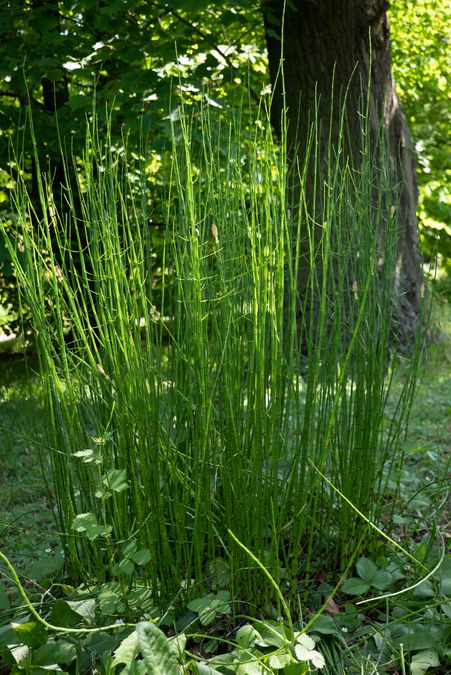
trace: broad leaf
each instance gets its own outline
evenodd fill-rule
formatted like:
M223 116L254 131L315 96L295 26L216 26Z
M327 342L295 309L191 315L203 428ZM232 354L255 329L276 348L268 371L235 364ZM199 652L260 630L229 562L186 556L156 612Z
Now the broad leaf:
M351 577L344 582L342 588L343 592L347 593L351 595L361 595L365 593L370 589L370 585L361 579L355 577Z
M61 570L64 564L64 555L59 551L53 555L49 555L41 558L33 562L27 570L27 574L30 579L40 582L45 578L53 576L57 572Z
M390 573L384 570L379 569L375 574L371 582L371 586L381 591L385 590L393 583L393 579Z
M131 667L131 666L139 652L139 644L137 632L135 629L127 638L125 638L114 652L112 662L112 667L123 664L127 667Z
M46 643L48 638L47 630L42 624L36 621L29 621L19 624L13 624L14 633L24 644L34 649Z
M363 557L358 560L356 564L357 573L365 582L371 585L374 577L378 571L378 569L374 562L367 558Z
M131 555L130 557L133 562L139 566L142 566L148 564L152 558L151 553L149 549L140 549Z
M77 656L76 646L72 643L62 640L44 645L37 649L33 655L32 661L33 665L39 665L43 666L53 664L70 664Z
M287 643L287 637L285 636L279 623L272 621L263 621L255 620L253 624L260 635L260 639L257 639L256 644L260 646L274 646L278 648L285 646Z
M82 618L80 614L72 609L67 601L58 598L53 605L49 620L54 625L64 627L74 627L80 624Z
M154 624L150 622L139 622L136 628L139 644L144 661L149 673L153 675L178 675L179 671L176 657L165 634Z
M130 487L126 477L126 469L111 469L103 476L102 481L106 487L114 492L120 493L121 492L128 489Z
M72 522L72 528L77 532L85 534L91 542L101 536L108 536L112 530L112 526L110 525L103 526L98 524L96 515L92 513L83 513L85 514L80 514L75 517Z
M215 669L206 663L204 662L201 662L197 664L198 675L222 675L221 672Z
M289 664L291 660L291 655L287 652L282 652L280 653L271 655L268 661L268 665L275 670L279 670L283 668Z
M81 617L87 621L88 623L92 623L94 621L96 604L95 599L91 598L87 598L82 600L66 601L69 607Z
M0 583L0 610L8 610L10 605L8 595L4 584L1 580Z
M238 629L236 636L236 641L239 646L245 648L250 648L254 646L257 640L261 640L261 636L255 628L249 624L247 624Z
M321 615L316 619L314 623L311 627L311 631L316 633L325 634L332 634L339 635L340 633L333 619L327 616Z
M437 668L440 664L439 658L437 652L434 650L427 650L418 653L413 656L410 668L412 675L423 675L431 668Z

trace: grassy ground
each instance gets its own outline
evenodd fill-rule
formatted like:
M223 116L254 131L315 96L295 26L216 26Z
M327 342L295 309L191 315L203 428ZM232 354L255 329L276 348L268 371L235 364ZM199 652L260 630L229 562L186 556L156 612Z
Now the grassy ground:
M42 395L34 361L26 361L20 357L9 357L0 361L0 527L1 547L21 569L27 569L33 561L44 555L47 550L56 544L57 538L54 521L48 498L46 486L42 475L38 449L45 432L42 412Z

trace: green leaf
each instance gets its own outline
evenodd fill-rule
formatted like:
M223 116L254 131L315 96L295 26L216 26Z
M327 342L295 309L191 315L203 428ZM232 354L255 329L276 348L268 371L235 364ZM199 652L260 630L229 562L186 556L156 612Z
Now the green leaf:
M130 557L137 551L137 547L138 547L136 539L132 539L126 543L123 547L122 552L124 557Z
M367 558L361 557L356 564L356 569L359 576L368 584L372 585L372 581L378 570L378 569L374 562Z
M144 661L149 673L153 675L178 675L179 671L176 657L165 634L154 624L150 622L139 622L136 628L139 644Z
M107 614L121 614L124 610L124 603L119 593L114 590L110 588L104 588L101 592L98 597L99 606L102 613Z
M30 566L27 571L29 578L34 580L40 582L45 578L51 577L61 570L64 564L64 557L61 551L57 551L53 556L49 555L34 561Z
M198 675L222 675L221 671L219 671L215 669L206 663L204 662L197 663L197 665Z
M257 620L253 621L253 625L260 635L260 639L257 639L256 644L260 646L274 646L278 648L285 646L287 643L287 639L282 630L280 624L274 621L261 621Z
M342 588L343 592L352 595L361 595L365 593L370 589L370 585L361 579L355 577L351 577L344 582Z
M96 604L95 599L91 598L87 598L82 600L66 601L69 607L77 614L84 619L89 623L93 623L95 616L95 608Z
M53 664L59 664L59 665L71 663L77 656L76 646L74 644L67 641L62 640L46 644L37 649L32 658L33 665L39 665L43 666Z
M98 465L102 463L101 457L98 453L91 449L83 449L85 450L78 451L74 453L74 456L81 459L84 463L88 464L93 462Z
M417 586L413 591L413 596L420 597L435 597L435 589L432 580L426 580Z
M384 570L379 569L375 574L371 582L371 586L381 591L385 590L393 583L393 579L390 573Z
M284 675L302 675L305 673L309 672L309 668L308 664L303 664L298 662L296 663L292 663L284 668Z
M112 662L112 667L122 664L129 668L130 668L139 652L139 642L137 632L135 629L127 638L125 638L114 652Z
M268 665L275 670L279 670L283 668L289 664L291 660L291 655L287 652L282 652L280 653L271 655L268 660Z
M0 626L0 655L1 653L1 648L7 645L12 645L17 644L21 641L14 632L12 623Z
M106 652L111 655L116 647L117 648L119 641L116 635L115 637L105 632L96 632L94 633L90 633L86 639L85 643L88 650L97 657L101 657Z
M147 564L151 561L152 557L151 553L149 549L140 549L131 555L130 557L133 561L133 562L139 566L142 566Z
M440 664L439 658L437 652L434 650L425 650L414 655L410 665L411 675L423 675L427 672L429 668L434 668L439 666Z
M228 564L223 560L218 558L212 561L210 565L210 570L213 577L212 582L212 586L219 588L223 588L227 586L230 582L230 568Z
M9 601L8 595L4 584L1 580L0 582L0 610L8 610L10 606Z
M443 561L438 571L434 576L440 580L440 587L441 593L445 596L451 596L451 556L447 556Z
M169 644L171 649L176 657L181 657L184 653L186 646L187 639L185 633L180 634L169 638Z
M119 493L126 490L130 487L126 477L126 469L111 469L103 476L102 480L103 484L109 489L115 492Z
M47 629L40 623L36 621L29 621L21 624L13 624L13 630L17 637L26 645L34 649L46 643L48 638Z
M93 541L101 536L108 536L112 530L112 526L110 525L103 526L98 524L96 515L92 513L83 513L85 514L80 514L75 517L72 522L72 528L77 532L85 534L90 541Z
M188 608L197 613L202 624L207 625L211 624L214 620L217 614L216 609L212 606L212 602L210 597L196 599L188 603Z
M237 675L265 675L267 671L262 664L256 661L249 661L250 657L247 653L244 658L248 661L239 664L235 671Z
M338 629L333 619L329 616L321 615L316 619L314 623L311 627L312 632L323 634L329 634L340 635L340 631Z
M53 604L49 619L49 622L56 626L67 627L74 627L80 624L81 616L70 607L67 601L58 598Z
M129 559L124 559L114 568L114 572L119 575L130 576L134 573L135 569L133 562Z
M207 625L211 624L214 620L217 614L227 614L231 613L231 608L229 603L230 597L230 593L227 591L220 591L217 595L209 594L201 598L194 599L188 604L188 608L197 613L202 624Z
M245 648L250 648L254 646L257 640L261 640L261 636L255 628L249 624L247 624L238 629L236 636L236 641L239 646Z

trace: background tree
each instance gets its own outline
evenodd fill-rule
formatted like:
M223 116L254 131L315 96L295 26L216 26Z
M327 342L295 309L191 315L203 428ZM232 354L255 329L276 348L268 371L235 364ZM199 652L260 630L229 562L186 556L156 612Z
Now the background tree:
M275 87L272 109L273 127L279 131L284 105L288 112L287 138L293 164L297 154L305 152L312 119L317 117L321 126L319 145L326 146L329 132L336 138L340 124L340 112L345 101L347 126L349 134L348 152L357 164L361 155L362 119L367 109L371 143L376 149L381 127L385 130L385 141L390 153L393 176L393 193L397 193L399 230L398 259L399 277L393 293L398 336L408 343L414 334L418 318L422 281L421 261L418 248L418 230L416 214L417 186L414 149L409 129L397 97L391 67L389 28L387 15L388 3L384 0L342 0L333 3L321 0L286 3L282 0L271 0L265 7L265 21L270 75ZM283 78L278 69L283 57ZM324 162L326 153L320 151Z
M100 125L104 122L108 105L112 128L112 140L118 157L124 156L124 137L130 152L144 161L154 222L161 219L158 213L159 190L154 188L162 179L161 165L170 145L170 119L176 119L179 92L194 105L212 104L220 115L227 115L244 100L256 101L268 83L269 75L275 82L275 68L278 58L282 1L272 1L257 5L250 0L200 3L189 0L154 1L140 0L26 0L22 3L7 0L0 7L0 207L5 218L14 218L9 196L19 170L27 172L31 190L36 192L36 178L33 174L33 149L26 122L26 108L31 107L41 165L57 192L61 183L60 139L66 153L73 154L75 167L83 150L86 119L92 117L94 97ZM328 2L287 3L285 66L289 114L296 119L299 93L311 98L313 83L318 81L325 110L330 93L331 72L336 61L337 90L347 80L357 61L362 75L368 70L370 30L373 43L373 108L382 110L383 90L390 68L386 7L378 1L329 3ZM402 310L408 324L413 325L420 283L414 226L414 185L410 150L405 146L396 168L411 191L402 193L406 217L401 251L405 272L400 291ZM443 147L443 134L433 134L423 123L414 128L426 148L430 137L443 148L433 165L435 186L423 206L434 212L435 234L441 226L440 249L446 250L446 207L442 189L437 187L437 179L446 157ZM409 139L393 87L389 83L385 114L392 113L390 132L395 149L400 132ZM4 291L13 282L5 248L0 240L0 263L4 274L0 294L0 304L9 303ZM356 106L359 78L353 78L354 90L350 92L349 107ZM397 45L397 56L411 47L405 36ZM443 49L435 48L433 64L440 70ZM403 90L410 94L414 87L404 76ZM414 104L409 101L409 120L415 125ZM438 0L420 0L427 9ZM19 158L11 154L11 147L19 149ZM430 250L438 237L429 236ZM423 170L425 188L431 183ZM265 51L265 36L268 47L269 65ZM419 29L410 11L410 22ZM64 189L58 199L64 203ZM275 126L279 117L274 111ZM426 226L432 231L430 218Z

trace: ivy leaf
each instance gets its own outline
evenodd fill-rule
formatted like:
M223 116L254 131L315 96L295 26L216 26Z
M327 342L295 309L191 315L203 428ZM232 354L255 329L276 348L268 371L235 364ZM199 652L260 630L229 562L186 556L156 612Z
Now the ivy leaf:
M150 622L139 622L136 629L138 637L139 644L144 661L149 673L156 675L178 675L179 671L176 657L166 636L156 625Z

